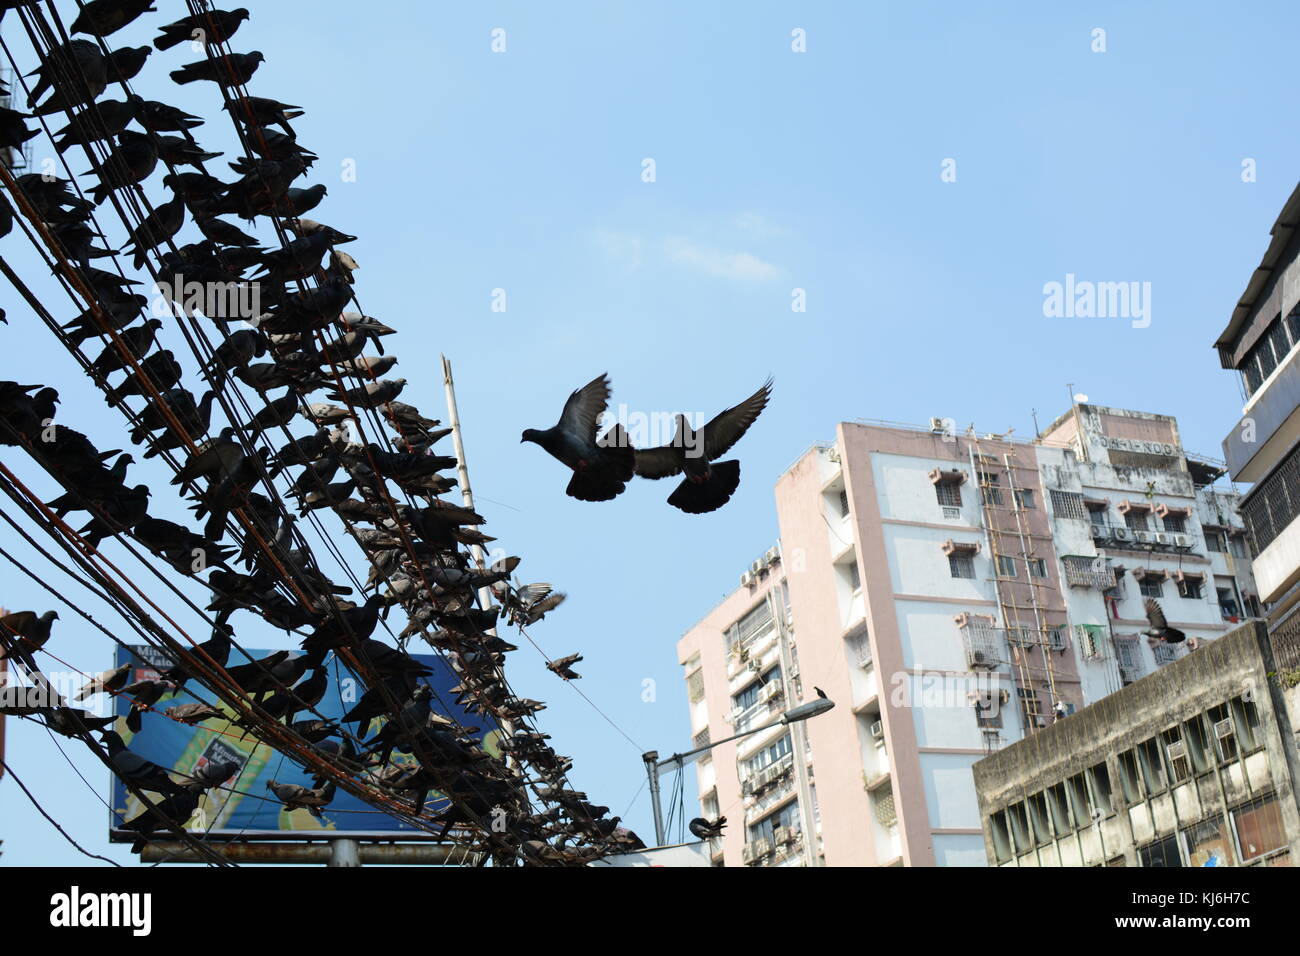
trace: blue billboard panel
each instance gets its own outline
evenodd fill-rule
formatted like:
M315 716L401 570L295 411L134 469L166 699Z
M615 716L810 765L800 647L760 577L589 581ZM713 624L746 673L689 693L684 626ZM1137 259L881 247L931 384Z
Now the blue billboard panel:
M114 698L117 730L131 751L171 771L179 784L211 765L233 763L237 768L222 785L208 790L186 827L193 833L225 837L254 834L325 831L337 836L374 835L387 839L427 834L339 789L330 804L316 816L306 809L286 810L266 785L271 781L312 787L313 777L293 761L247 734L239 725L216 717L191 726L164 714L169 708L199 703L230 713L207 689L191 679L180 692L166 695L143 714L139 732L131 733L125 720L132 703L125 693ZM496 754L499 732L491 719L460 709L451 690L461 681L441 656L410 655L432 673L418 680L432 687L434 710L476 730L472 735L486 749ZM297 721L321 718L336 722L355 736L359 725L340 721L365 691L365 687L331 656L325 661L329 687L314 709L297 714ZM148 646L119 647L114 665L132 664L126 684L154 678L173 664L164 654ZM111 789L112 829L140 814L146 807L114 776ZM371 722L366 739L373 738L384 722L381 718ZM238 651L233 651L228 666L247 663ZM275 652L247 649L255 661ZM393 753L392 763L413 759L406 755Z

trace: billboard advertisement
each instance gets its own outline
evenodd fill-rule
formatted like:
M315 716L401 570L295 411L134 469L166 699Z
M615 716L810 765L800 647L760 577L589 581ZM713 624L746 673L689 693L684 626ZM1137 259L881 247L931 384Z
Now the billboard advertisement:
M247 734L241 726L216 717L192 726L164 715L167 709L202 702L229 713L206 689L191 679L179 693L165 695L142 718L139 732L131 733L125 720L132 703L125 693L115 696L116 729L131 751L173 772L178 783L210 764L232 762L239 768L221 785L205 792L199 808L186 826L193 833L225 838L276 833L308 834L319 831L350 837L373 835L386 839L425 838L427 834L339 789L330 804L316 816L306 809L286 810L267 787L268 781L312 787L312 777L293 761ZM441 656L416 654L411 656L433 673L418 680L434 689L434 709L477 731L472 734L488 750L495 753L498 732L491 719L459 709L451 690L460 680ZM324 718L338 722L366 690L332 655L325 660L329 687L313 712L302 712L297 720ZM118 647L114 666L132 665L126 684L154 678L172 664L166 656L149 646ZM114 776L110 802L113 828L143 812L145 806ZM365 739L372 739L384 722L380 719L371 722ZM247 649L255 661L271 654L270 650ZM228 666L247 663L238 651L233 651ZM410 756L394 752L392 762L412 761ZM350 723L341 725L355 736L359 726Z

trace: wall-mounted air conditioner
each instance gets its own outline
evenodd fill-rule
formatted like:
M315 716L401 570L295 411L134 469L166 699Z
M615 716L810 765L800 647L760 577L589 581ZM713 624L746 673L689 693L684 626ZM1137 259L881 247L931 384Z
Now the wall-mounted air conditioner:
M1175 534L1173 539L1176 547L1183 548L1191 548L1193 544L1193 540L1191 536L1184 534Z
M768 550L765 555L765 561L769 566L780 561L780 553L778 548L774 547Z
M1106 537L1107 530L1104 526L1093 524L1091 527L1091 537L1094 539L1102 539Z
M1126 527L1116 527L1112 529L1112 534L1115 539L1119 541L1129 541L1132 537L1132 531Z
M763 560L756 560L751 564L750 572L755 576L759 575L764 568Z
M879 720L872 723L870 727L870 734L873 740L882 740L884 736L883 723Z
M1133 533L1138 543L1150 544L1154 541L1152 533L1145 531L1138 530Z
M740 574L740 586L748 588L752 585L754 580L753 575L748 572Z
M1172 538L1170 534L1165 532L1155 532L1154 537L1157 544L1168 545L1172 543Z

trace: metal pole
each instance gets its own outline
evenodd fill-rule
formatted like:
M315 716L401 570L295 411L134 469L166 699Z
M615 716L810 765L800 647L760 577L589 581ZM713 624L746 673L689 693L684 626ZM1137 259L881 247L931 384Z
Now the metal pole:
M661 799L659 778L658 755L657 751L649 751L642 755L647 770L655 831L656 846L663 846L665 839L664 825L662 815Z
M442 354L441 359L451 435L453 442L454 453L457 460L458 482L461 489L463 502L467 508L474 510L474 501L468 471L456 399L451 365L448 359ZM471 544L470 549L476 563L480 569L486 569L485 554L481 544ZM492 606L492 596L490 588L485 586L479 589L480 604L485 609Z
M340 841L304 843L277 843L235 842L224 844L208 844L214 851L233 863L279 865L292 864L339 865L333 862L339 851L336 845L343 842L352 843L356 851L356 865L472 865L479 862L481 856L457 844L381 844ZM206 859L198 855L193 847L174 841L155 841L141 848L141 863L205 863Z
M361 861L358 841L349 839L338 839L331 842L331 856L327 867L361 867Z

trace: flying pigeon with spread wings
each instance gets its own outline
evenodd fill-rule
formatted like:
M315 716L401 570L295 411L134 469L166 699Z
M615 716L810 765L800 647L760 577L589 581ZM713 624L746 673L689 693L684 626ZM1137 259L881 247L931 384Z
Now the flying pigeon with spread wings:
M734 494L740 479L740 464L738 460L716 461L739 441L765 408L770 398L772 383L770 378L760 389L740 404L724 410L698 430L693 430L684 415L678 415L676 433L670 445L636 451L636 475L655 480L684 473L685 477L668 499L668 503L687 513L698 514L712 512L723 506Z

